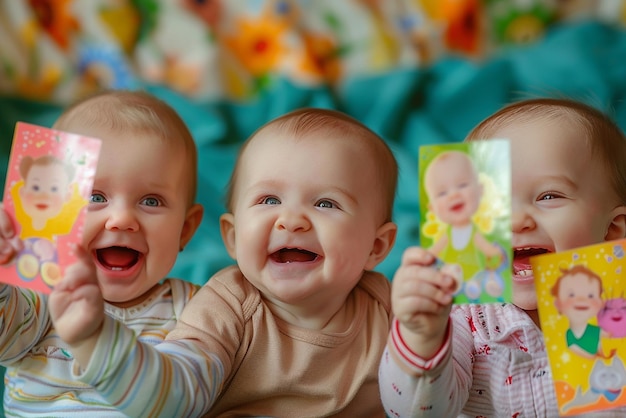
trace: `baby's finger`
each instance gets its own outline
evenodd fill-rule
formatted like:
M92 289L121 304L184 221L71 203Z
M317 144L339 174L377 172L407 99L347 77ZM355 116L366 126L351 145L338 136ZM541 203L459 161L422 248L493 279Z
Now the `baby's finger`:
M401 261L402 265L410 265L414 264L426 266L434 263L436 259L433 254L428 251L424 248L415 246L407 248L403 253Z
M392 304L398 309L394 309L398 312L402 311L420 313L439 313L442 307L450 306L453 300L453 296L448 292L443 290L429 281L424 281L417 283L408 283L394 290L392 297Z
M394 311L399 312L403 312L412 316L414 315L431 314L438 315L445 311L450 304L451 300L450 298L447 303L442 303L438 300L432 297L426 297L418 295L411 295L397 301Z
M97 283L96 271L91 258L87 252L81 247L76 245L72 248L77 257L77 260L66 268L63 279L60 283L55 286L59 289L66 289L71 290L83 285Z
M7 213L6 213L2 204L0 204L0 236L8 240L15 236L15 232L14 228L13 223Z

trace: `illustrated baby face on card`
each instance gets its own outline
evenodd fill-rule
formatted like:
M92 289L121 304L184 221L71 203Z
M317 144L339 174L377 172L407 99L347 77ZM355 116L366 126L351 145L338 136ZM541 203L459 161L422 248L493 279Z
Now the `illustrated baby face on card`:
M72 193L70 186L73 179L74 171L73 167L53 155L46 155L36 158L26 156L22 159L19 168L24 183L19 192L23 209L30 218L34 230L41 230L45 228L48 220L57 216L61 213L64 205L70 200Z
M433 159L426 169L424 176L424 186L428 199L428 207L437 218L447 224L461 227L471 224L473 216L478 209L483 193L483 188L473 162L466 152L452 150L443 152Z

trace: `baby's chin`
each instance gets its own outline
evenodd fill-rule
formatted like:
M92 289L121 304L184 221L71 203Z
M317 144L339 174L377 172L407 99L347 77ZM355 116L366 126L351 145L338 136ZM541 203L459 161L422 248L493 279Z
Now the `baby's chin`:
M515 284L514 282L512 289L512 303L521 309L528 311L531 310L536 310L538 305L535 287L533 283L524 283L523 285Z

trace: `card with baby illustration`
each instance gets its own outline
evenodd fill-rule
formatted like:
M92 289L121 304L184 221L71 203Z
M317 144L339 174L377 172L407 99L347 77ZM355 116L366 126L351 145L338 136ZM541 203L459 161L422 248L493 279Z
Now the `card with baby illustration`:
M15 129L5 184L3 200L4 208L12 220L16 234L13 245L20 250L11 263L0 266L0 281L48 294L61 277L65 267L76 259L71 244L81 242L86 206L89 201L100 148L100 140L18 121Z
M421 146L419 152L420 244L436 255L440 269L456 280L455 303L485 303L510 301L511 295L511 170L509 141L504 139Z
M542 254L530 259L535 278L539 316L553 378L560 415L567 416L626 406L626 256L626 238L583 247L558 253Z

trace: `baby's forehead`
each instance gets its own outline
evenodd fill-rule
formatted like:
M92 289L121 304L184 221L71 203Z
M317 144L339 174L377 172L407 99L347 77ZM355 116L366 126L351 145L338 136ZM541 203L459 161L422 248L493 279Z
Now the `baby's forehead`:
M432 160L426 169L427 178L431 178L434 179L439 177L438 175L443 172L452 173L475 173L476 169L472 160L469 155L459 151L449 152L449 151L438 155Z
M562 280L572 285L587 287L592 285L601 287L601 282L600 280L585 272L578 271L576 272L570 272L566 274L562 277Z
M355 153L365 154L369 152L375 151L375 144L368 138L358 136L356 133L349 133L341 130L323 127L317 127L307 130L296 130L288 126L275 126L269 125L256 133L248 142L243 150L243 155L247 154L250 149L256 150L267 147L271 148L282 147L296 144L309 145L313 144L328 145L338 149L349 149Z
M69 178L69 174L67 171L69 168L63 161L54 159L50 159L45 161L34 161L28 170L28 175L30 176L36 173L44 172L49 173L53 172L56 173L61 173L66 174Z
M436 156L435 160L443 163L448 162L454 161L455 163L459 162L463 162L467 166L472 164L472 160L468 154L462 151L446 151Z

